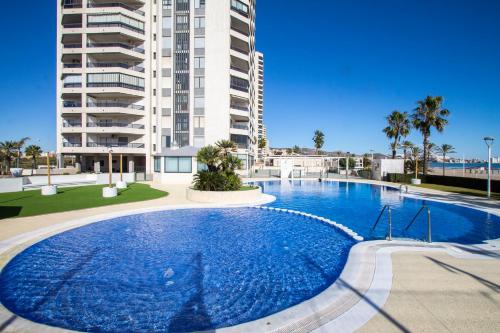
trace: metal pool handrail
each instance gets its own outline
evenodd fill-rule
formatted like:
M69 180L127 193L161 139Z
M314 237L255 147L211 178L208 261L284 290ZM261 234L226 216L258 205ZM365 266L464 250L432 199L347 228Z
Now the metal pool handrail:
M408 224L404 230L405 231L407 231L413 224L422 211L426 208L427 208L427 218L428 236L428 242L431 243L432 241L432 237L431 218L431 214L429 206L423 205L416 214L409 224Z
M376 221L371 229L371 231L372 233L378 224L385 210L388 209L388 240L391 241L392 239L392 213L391 208L389 205L385 205L381 211Z

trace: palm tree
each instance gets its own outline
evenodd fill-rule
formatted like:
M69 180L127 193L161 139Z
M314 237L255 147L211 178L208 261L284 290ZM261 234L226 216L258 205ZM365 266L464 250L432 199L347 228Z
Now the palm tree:
M260 138L258 142L258 147L259 149L263 149L265 148L267 144L267 140L264 138Z
M230 152L231 151L235 150L237 147L236 143L230 140L220 140L215 143L216 147L220 148L225 156L228 156Z
M324 137L325 137L323 132L319 130L315 130L313 138L314 146L316 149L316 154L318 154L320 149L321 149L324 144Z
M406 174L407 171L406 168L407 153L414 145L411 141L405 140L400 144L400 148L403 149L404 165L404 173Z
M455 153L454 148L452 145L447 144L443 144L435 149L440 154L442 155L442 166L443 176L445 176L445 159L447 154L451 154Z
M25 137L17 141L15 141L15 147L17 151L17 159L16 166L18 169L20 165L21 153L22 149L26 142L27 141L31 139L29 137Z
M298 145L294 145L292 148L293 153L300 154L301 150L299 146Z
M210 172L214 172L218 171L219 167L220 161L221 148L214 146L209 145L200 149L197 153L197 158L198 162L205 164Z
M451 112L447 109L442 108L443 98L440 96L428 96L423 100L417 102L417 106L412 117L413 126L420 131L423 137L423 147L424 155L423 153L424 162L423 171L425 176L427 174L428 154L429 147L428 146L432 128L435 128L438 132L442 132L448 123L447 118Z
M36 159L41 155L42 151L40 147L36 145L30 145L25 148L25 153L26 155L31 157L32 159L32 170L35 169L36 169L37 165Z
M396 157L396 150L399 145L399 141L401 137L406 137L410 132L410 122L409 117L407 112L402 113L396 110L391 113L386 119L388 124L388 126L383 129L383 131L389 139L395 139L391 145L392 149L392 158L395 159Z
M415 179L418 179L418 160L422 152L422 151L418 146L412 146L410 150L412 158L413 156L415 171Z
M2 152L2 154L6 163L6 170L7 174L10 171L11 163L14 159L16 156L16 152L17 146L15 141L3 141L5 142L0 142L0 149Z

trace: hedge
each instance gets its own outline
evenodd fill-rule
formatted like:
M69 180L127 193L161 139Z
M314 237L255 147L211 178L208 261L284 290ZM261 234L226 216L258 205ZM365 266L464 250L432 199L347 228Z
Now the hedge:
M467 188L486 191L487 189L487 179L476 178L460 177L447 176L431 175L419 175L419 177L423 183ZM406 183L411 183L411 179L414 178L414 174L387 174L386 180L391 182ZM500 192L500 180L491 180L491 192Z

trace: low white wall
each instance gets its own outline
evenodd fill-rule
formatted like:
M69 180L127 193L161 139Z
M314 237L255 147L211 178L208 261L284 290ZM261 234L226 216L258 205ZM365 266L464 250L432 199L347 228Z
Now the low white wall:
M19 177L20 178L1 178L0 181L0 193L16 192L24 190L23 189L23 178Z
M105 173L101 173L103 174L96 174L96 184L108 184L109 180L109 174ZM123 181L124 181L128 183L134 183L135 181L135 173L123 173ZM120 180L120 174L118 173L113 173L112 176L112 182L115 183Z
M93 182L97 180L97 174L77 174L75 175L51 175L51 183L55 185L59 184L68 183ZM48 181L48 176L30 176L28 177L24 177L24 185L34 185L38 186L47 185Z
M404 173L404 159L375 159L372 164L372 179L377 180L383 180L388 173Z
M187 199L195 202L206 203L233 204L241 204L251 202L255 202L259 200L262 196L262 191L260 187L253 190L237 191L198 191L191 188L187 188Z

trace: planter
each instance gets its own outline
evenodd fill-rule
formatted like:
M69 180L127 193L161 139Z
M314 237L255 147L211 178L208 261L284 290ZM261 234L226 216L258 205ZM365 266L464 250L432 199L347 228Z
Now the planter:
M22 175L23 169L21 168L10 168L10 171L13 177L21 177Z
M104 198L109 198L116 197L117 195L117 188L115 187L104 187L102 190L102 194Z
M41 194L44 196L48 196L57 194L57 186L55 185L45 185L47 186L42 186L41 190Z
M234 204L252 203L261 200L263 195L260 187L251 190L235 191L200 191L189 188L187 190L187 199L191 201L202 203Z
M116 184L116 188L119 189L126 189L128 185L127 182L123 181L117 181Z
M415 178L411 179L411 184L416 185L420 185L421 183L421 179L418 179Z

